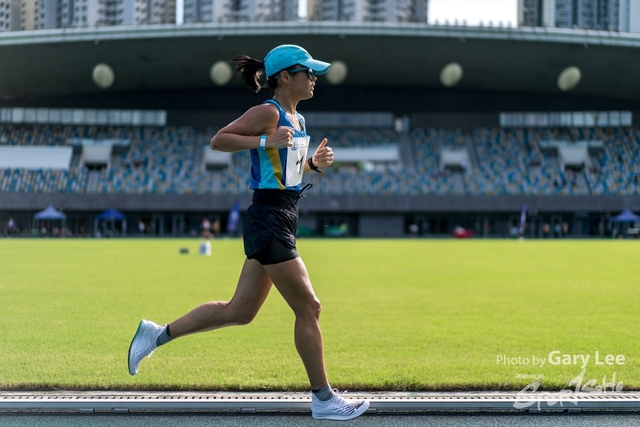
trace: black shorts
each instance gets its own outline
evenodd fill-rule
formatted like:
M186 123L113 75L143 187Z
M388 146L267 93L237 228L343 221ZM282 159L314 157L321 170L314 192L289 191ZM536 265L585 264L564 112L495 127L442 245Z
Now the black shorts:
M243 236L245 255L250 259L255 259L263 265L268 265L280 263L299 257L296 247L295 235L298 221L298 201L300 197L298 192L287 190L255 190L253 196L253 203L248 209L243 228Z

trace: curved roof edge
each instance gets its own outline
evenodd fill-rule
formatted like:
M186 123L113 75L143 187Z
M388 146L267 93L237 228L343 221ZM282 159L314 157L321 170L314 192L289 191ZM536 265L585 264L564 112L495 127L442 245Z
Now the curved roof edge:
M357 36L421 37L440 38L505 40L559 43L574 43L584 45L640 47L640 33L624 33L592 30L537 27L510 28L506 27L481 27L439 26L417 23L326 22L316 22L216 23L202 23L175 25L171 24L130 26L96 27L8 32L0 33L0 46L27 44L38 44L131 39L189 37L216 37L220 39L231 36L282 35L336 35L340 37Z

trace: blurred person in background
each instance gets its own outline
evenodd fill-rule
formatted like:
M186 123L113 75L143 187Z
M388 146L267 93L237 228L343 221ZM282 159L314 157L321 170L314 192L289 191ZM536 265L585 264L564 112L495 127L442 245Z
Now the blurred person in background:
M211 223L208 218L206 218L206 217L202 219L201 224L201 237L204 238L210 238L211 236L211 230L210 232L211 227Z
M211 228L214 237L218 237L220 234L221 226L220 219L216 217L213 222Z
M7 226L5 231L5 235L11 237L15 236L19 234L19 230L14 219L10 217L7 223Z

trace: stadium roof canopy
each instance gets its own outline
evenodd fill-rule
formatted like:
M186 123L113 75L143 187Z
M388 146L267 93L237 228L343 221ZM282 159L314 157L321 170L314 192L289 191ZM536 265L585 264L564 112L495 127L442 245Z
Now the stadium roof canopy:
M216 87L208 75L213 64L241 53L262 59L271 48L282 43L302 44L315 58L327 61L343 60L348 66L348 77L338 88L383 88L408 92L416 89L508 93L532 93L565 97L586 97L637 104L640 97L640 34L564 29L433 26L421 24L409 24L325 22L299 23L204 24L128 26L10 32L0 33L0 105L15 105L16 100L49 97L87 96L166 91L228 91L241 85L235 77L226 87ZM444 89L439 80L441 69L453 61L463 66L464 76L455 89ZM576 89L563 94L556 85L559 74L570 65L581 69L582 78ZM100 89L92 82L92 69L98 63L107 63L115 72L115 82L109 89Z

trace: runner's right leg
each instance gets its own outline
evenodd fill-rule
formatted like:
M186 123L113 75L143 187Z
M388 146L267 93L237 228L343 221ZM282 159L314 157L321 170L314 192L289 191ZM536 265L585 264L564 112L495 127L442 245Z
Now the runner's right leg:
M329 387L325 369L322 336L319 324L321 305L314 291L306 268L300 257L292 260L265 267L278 290L296 315L294 338L296 347L308 374L312 392L312 404L311 408L314 419L347 420L360 416L369 408L369 401L361 399L346 399L338 394L329 392L328 396L321 398L316 394Z

